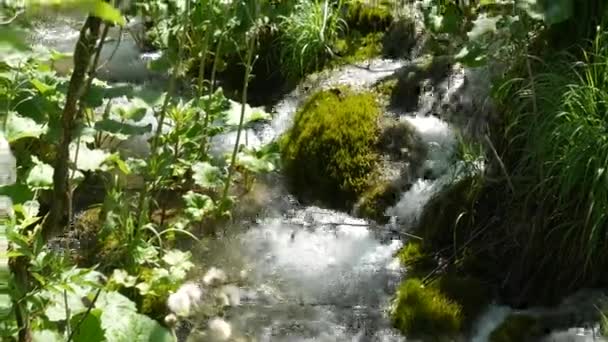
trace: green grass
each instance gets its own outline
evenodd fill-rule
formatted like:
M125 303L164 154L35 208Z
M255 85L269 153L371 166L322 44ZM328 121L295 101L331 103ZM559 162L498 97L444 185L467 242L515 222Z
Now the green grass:
M339 34L343 31L345 24L339 15L340 7L334 8L329 0L301 0L296 4L293 12L288 16L281 17L279 44L281 66L283 73L289 77L298 77L307 73L321 68L329 58L333 56L332 48Z
M506 116L506 137L508 144L506 157L509 162L516 190L514 203L519 212L512 216L529 217L528 244L525 251L530 259L535 259L535 267L543 266L546 273L552 272L566 279L574 279L570 284L593 278L592 274L606 265L605 247L608 243L608 106L608 47L605 33L601 33L578 62L570 56L554 55L550 63L542 64L542 72L534 73L532 83L529 77L522 79L514 79L506 83L497 94L499 99L511 107Z

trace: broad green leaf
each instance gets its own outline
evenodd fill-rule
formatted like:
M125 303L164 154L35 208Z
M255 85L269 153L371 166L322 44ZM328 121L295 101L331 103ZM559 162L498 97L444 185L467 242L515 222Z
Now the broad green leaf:
M257 157L255 154L246 152L240 152L237 157L237 164L249 171L255 173L271 172L274 171L275 167L274 163L271 161L272 159L266 157L273 157L269 156Z
M96 130L108 132L114 135L118 138L122 140L126 139L130 136L135 135L142 135L151 132L153 126L150 124L146 126L139 126L126 123L111 119L103 119L103 120L96 122L94 126Z
M26 182L32 189L51 189L53 186L53 175L54 171L53 167L45 163L41 162L33 157L35 165L28 174Z
M189 252L184 252L177 249L173 249L166 252L162 259L164 262L171 266L175 266L190 261L191 255Z
M165 342L176 341L170 331L160 326L157 322L146 316L137 313L135 304L122 295L116 292L106 292L99 296L96 307L102 311L101 318L101 326L105 333L106 341L152 342Z
M260 120L267 120L271 118L271 115L263 110L258 108L253 108L247 104L245 104L245 109L243 123L244 125L248 123ZM242 108L241 103L234 101L230 100L230 107L226 113L225 124L229 126L237 126L239 125Z
M74 331L73 342L100 342L105 341L105 337L104 332L101 326L101 317L102 313L100 309L93 309L86 315L83 313L73 316L71 321L71 325L75 330L77 326L79 329Z
M79 146L74 143L70 144L70 160L73 162L76 156L76 152L78 149L78 157L76 161L76 165L77 169L84 171L94 171L102 169L102 164L112 155L100 149L89 149L86 144L81 142L79 148L76 147Z
M45 315L51 322L57 322L66 320L66 307L65 303L64 292L59 290L51 290L53 291L48 291L43 295L49 300L49 304L45 310ZM87 310L82 301L82 298L88 296L88 291L79 286L72 286L72 290L66 291L65 295L67 298L67 305L71 315L78 314Z
M124 287L131 287L135 286L137 279L136 277L129 275L127 271L120 269L115 269L112 275L111 280L113 282Z
M13 204L21 204L33 199L34 194L31 188L25 184L21 183L16 183L16 184L5 186L0 187L0 195L8 196L12 200Z
M6 137L9 142L14 142L20 139L29 137L38 138L47 130L41 125L37 124L34 120L30 118L24 117L15 112L9 112L8 114L6 126Z
M223 185L222 174L221 170L218 167L214 166L207 162L198 162L192 165L192 170L193 174L192 177L196 185L205 188L215 188Z
M212 213L215 209L215 205L213 201L209 196L196 193L192 191L190 191L183 196L187 207L185 210L186 214L191 218L196 221L201 221L208 215Z
M32 341L35 342L62 342L65 340L64 339L58 332L50 330L40 330L36 331L32 331Z
M44 83L37 79L33 79L29 82L43 95L55 89L55 87L54 86L50 86Z

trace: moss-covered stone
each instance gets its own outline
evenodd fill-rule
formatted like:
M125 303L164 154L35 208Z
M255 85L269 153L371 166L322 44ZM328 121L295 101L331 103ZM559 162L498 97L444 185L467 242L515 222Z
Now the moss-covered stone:
M348 208L368 188L368 177L374 169L378 159L376 148L379 130L378 121L381 111L372 93L358 93L346 88L321 91L313 95L296 114L294 126L281 140L282 159L284 168L294 192L305 199L319 199L334 207Z
M382 52L384 56L391 58L400 58L409 56L417 41L416 26L413 18L408 16L395 21L391 24L383 38L382 44L383 48Z
M398 289L393 304L391 312L391 316L394 326L409 336L449 336L456 335L461 329L463 322L462 307L457 303L445 296L440 290L433 286L424 286L420 280L415 278L411 278L402 283Z
M348 6L348 12L346 16L346 22L349 28L349 29L358 31L365 35L371 32L375 32L386 31L393 21L394 19L389 5L385 3L370 4L370 3L363 1L352 1Z
M336 51L341 57L333 61L331 64L335 66L338 65L351 64L364 61L382 55L383 47L382 43L384 34L380 32L374 32L364 35L363 35L358 31L352 31L346 36L338 40L336 44Z
M418 241L409 241L399 252L397 255L401 264L405 267L409 277L424 277L435 268L437 264L433 257L422 249L422 244Z
M379 183L371 187L362 194L357 205L356 212L358 216L371 219L383 224L388 222L389 217L385 215L386 209L397 203L401 190L397 185L390 182L377 182Z
M463 328L470 328L479 315L487 308L490 303L491 294L487 286L479 280L473 277L467 276L460 276L453 274L445 274L435 281L436 286L449 298L460 305L462 309L463 322L464 324Z
M456 245L464 244L471 230L464 229L472 218L472 211L481 189L479 176L473 176L462 179L450 186L438 195L434 197L426 204L425 208L420 217L416 231L424 240L425 248L432 250L438 250L449 245ZM453 234L456 229L458 234Z
M543 332L541 324L533 317L522 314L513 314L506 318L489 336L489 342L518 342L537 341L542 336Z

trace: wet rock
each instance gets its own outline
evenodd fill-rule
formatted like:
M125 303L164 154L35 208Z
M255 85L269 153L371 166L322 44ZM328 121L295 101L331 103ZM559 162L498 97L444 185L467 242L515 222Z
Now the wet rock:
M416 30L416 25L413 19L408 16L393 22L388 29L388 30L383 39L383 55L390 58L401 58L410 56L412 50L416 44L418 37Z
M543 329L538 320L531 316L523 314L512 314L505 319L502 324L495 329L490 335L489 342L511 342L515 341L528 342L538 341L543 334Z

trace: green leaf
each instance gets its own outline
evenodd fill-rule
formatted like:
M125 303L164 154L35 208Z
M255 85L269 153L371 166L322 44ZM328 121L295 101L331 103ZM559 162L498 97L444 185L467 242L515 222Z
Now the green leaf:
M244 115L243 126L251 122L262 120L267 120L271 118L271 115L263 110L258 108L253 108L246 104L245 105L245 110ZM242 108L241 103L234 101L230 100L230 106L226 113L225 124L229 126L237 126L239 125Z
M71 320L71 325L74 329L78 326L78 330L74 330L73 342L98 342L105 341L105 337L104 332L101 326L101 318L102 312L98 309L92 309L85 318L85 313L83 313L73 316Z
M37 158L33 157L35 165L29 172L27 177L26 182L33 190L40 189L51 189L53 186L53 177L54 169L49 165L45 163L39 161Z
M218 167L214 166L207 162L198 162L192 165L192 170L193 174L192 177L196 185L197 185L203 188L210 188L210 189L222 186L223 185L222 174L221 170Z
M105 333L105 337L107 341L153 342L165 342L176 341L170 331L160 326L157 322L146 316L137 313L135 304L122 295L116 292L106 292L99 296L97 303L97 307L102 311L101 318L101 326Z
M37 79L34 79L29 82L43 95L55 89L55 87L54 86L50 86L45 83L44 83Z
M33 331L32 334L32 341L35 342L60 342L64 341L64 339L58 332L50 330L41 330L37 331Z
M98 0L96 1L88 1L91 3L90 6L89 11L96 16L100 18L110 22L114 22L123 27L126 23L124 18L121 14L120 11L105 1Z
M53 291L48 291L43 295L49 300L49 304L45 310L45 315L51 322L57 322L66 320L66 307L65 303L64 292L60 290L51 290ZM82 301L82 298L88 296L88 291L79 286L71 286L71 290L68 290L65 295L67 298L67 305L71 315L78 314L87 310Z
M99 149L89 149L86 144L81 142L78 151L78 158L76 162L76 166L78 170L87 171L92 171L101 170L103 164L111 155L111 154ZM74 161L76 156L77 146L74 142L70 146L70 160Z
M47 130L41 125L37 124L34 120L30 118L24 117L15 112L9 112L8 114L6 126L6 136L7 140L11 143L23 138L27 138L31 137L35 138L39 138Z
M137 279L136 277L129 275L127 271L120 269L115 269L112 275L111 280L111 281L124 287L131 287L135 286Z
M129 136L136 135L142 135L151 132L153 126L150 124L146 126L139 126L126 123L111 119L107 118L96 122L94 126L97 131L103 131L111 133L116 136L120 139L125 139Z
M17 183L12 185L0 187L0 195L7 196L12 200L13 204L21 204L25 202L33 199L34 194L31 188L25 184L21 183Z
M186 214L192 219L200 222L204 218L215 210L215 206L213 200L209 196L196 193L192 191L190 191L183 196L186 203L187 208L185 210Z
M162 259L164 262L171 266L175 266L190 261L191 255L189 252L184 252L177 249L173 249L166 252Z
M255 173L271 172L275 170L275 165L272 160L277 158L271 155L267 156L257 157L254 153L248 152L240 152L237 156L237 164L249 171Z

